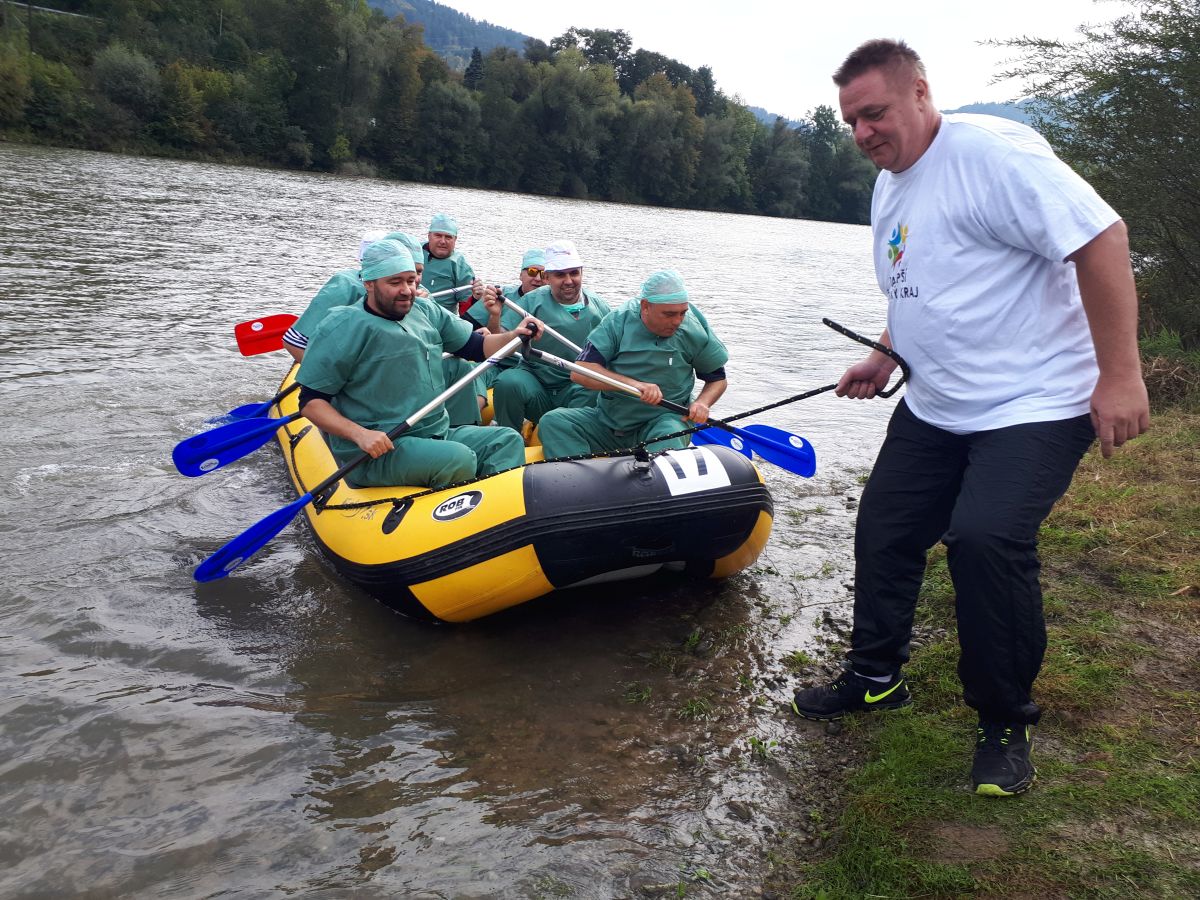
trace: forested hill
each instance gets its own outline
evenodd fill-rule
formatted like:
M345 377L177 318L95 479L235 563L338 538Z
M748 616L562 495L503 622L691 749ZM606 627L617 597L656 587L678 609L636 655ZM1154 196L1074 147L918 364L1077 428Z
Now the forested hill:
M425 28L356 0L44 0L31 7L0 3L0 139L48 142L95 149L214 159L572 197L866 223L875 171L856 149L832 108L821 106L795 128L781 119L762 124L749 109L717 90L712 72L633 45L626 31L572 28L548 42L527 38L521 52L504 46L473 54L463 72L455 71L425 43Z
M473 48L478 48L484 55L500 46L522 52L529 37L513 30L482 21L432 0L368 0L369 5L381 11L390 18L400 15L410 22L423 25L425 44L451 63L453 67L461 71L469 62Z

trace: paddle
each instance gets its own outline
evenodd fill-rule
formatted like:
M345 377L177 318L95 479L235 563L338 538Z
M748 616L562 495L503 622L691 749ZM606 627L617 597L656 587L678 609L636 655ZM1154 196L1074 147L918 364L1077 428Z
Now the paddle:
M255 553L286 527L307 504L321 497L351 471L372 457L364 451L341 467L331 475L295 501L270 514L229 542L201 563L194 572L195 581L206 582L223 578ZM501 359L513 353L522 341L515 337L484 362L474 367L438 396L417 411L404 422L387 433L389 438L394 440Z
M582 352L582 348L557 331L543 323L543 327L546 333L555 338L577 353ZM526 317L530 315L523 308L507 297L502 297L504 305Z
M172 451L173 462L180 473L190 477L194 477L206 474L244 457L268 442L280 427L300 417L300 412L281 418L251 418L235 421L188 438L178 443Z
M728 447L740 453L748 458L752 458L752 452L739 437L717 428L705 428L690 433L692 442L697 445L710 444L716 444Z
M290 386L280 391L271 399L263 403L242 405L231 410L223 415L207 420L208 424L221 425L234 421L261 417L266 415L270 409L291 393L298 390L300 386L298 382L293 382Z
M297 316L289 314L276 314L236 324L234 328L235 337L242 356L251 356L282 348L282 337L293 324L298 320Z
M798 436L783 432L788 437L782 441L773 436L737 427L720 420L709 418L707 425L721 429L739 437L749 449L770 462L804 477L811 477L815 472L816 462L814 450L808 442ZM607 376L579 364L567 361L527 345L523 352L530 357L609 385L632 396L640 397L640 392L633 386ZM687 416L688 407L663 399L656 405Z
M283 335L299 318L290 314L277 314L260 319L252 320L235 325L235 336L238 342L239 349L244 356L256 355L281 349L283 345ZM434 299L454 293L470 285L457 288L450 288L430 295L425 299Z

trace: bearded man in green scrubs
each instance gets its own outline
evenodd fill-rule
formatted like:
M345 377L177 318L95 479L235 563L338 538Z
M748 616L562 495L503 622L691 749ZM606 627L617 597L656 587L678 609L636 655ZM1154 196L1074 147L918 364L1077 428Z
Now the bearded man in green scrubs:
M575 244L567 239L549 245L544 252L544 278L548 284L523 296L521 304L525 311L578 346L582 346L591 332L611 312L608 304L599 296L583 289L583 263ZM526 419L536 424L551 409L593 406L596 401L595 393L571 381L568 374L556 368L536 362L522 361L519 365L503 372L496 380L493 390L494 418L498 424L520 431ZM576 352L547 331L538 347L556 356L574 357ZM496 299L495 289L489 286L484 289L484 298Z
M334 273L312 298L302 314L283 336L283 347L297 362L301 361L308 344L309 336L314 333L320 322L330 309L362 300L366 293L359 276L360 266L354 266ZM376 230L364 233L360 242L357 255L360 262L363 253L370 244L383 239L397 237L397 233L389 234L384 231Z
M300 406L303 414L327 435L339 466L364 451L372 457L347 477L356 485L419 485L437 487L488 475L525 463L521 437L506 429L471 426L451 427L444 405L424 417L393 442L386 434L446 389L440 360L443 350L479 362L519 335L532 333L536 320L526 319L513 331L485 336L474 332L468 324L417 293L416 267L409 251L397 241L383 240L368 247L363 256L361 274L366 291L365 301L329 310L313 336L296 378L301 383Z
M700 311L691 305L681 276L671 269L653 273L643 284L638 298L608 316L589 336L578 361L583 366L637 388L640 398L576 373L570 378L600 393L595 408L553 410L544 415L538 429L546 458L551 458L625 449L686 428L679 415L655 405L663 399L688 407L687 419L699 425L708 420L710 408L723 394L728 384L724 368L729 354ZM647 444L650 451L686 447L686 436ZM691 399L697 377L705 384L697 397Z

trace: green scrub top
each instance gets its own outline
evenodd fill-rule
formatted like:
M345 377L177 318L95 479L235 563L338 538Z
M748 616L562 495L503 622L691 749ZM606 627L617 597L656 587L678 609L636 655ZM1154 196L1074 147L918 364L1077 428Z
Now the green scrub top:
M640 317L640 302L635 299L610 315L589 335L588 340L607 362L607 368L621 375L660 386L665 399L684 406L690 405L697 372L710 373L724 366L728 359L727 349L713 332L702 313L691 305L679 329L670 338L659 337L645 327ZM596 403L600 417L609 428L621 431L634 429L662 414L663 410L622 392L605 390Z
M569 313L554 298L548 285L530 292L523 297L522 307L530 314L569 339L582 348L595 327L601 323L610 312L610 307L600 296L584 290L587 305L577 313ZM523 361L522 366L527 367L542 385L553 391L566 386L570 381L570 373L542 363ZM574 360L579 353L547 332L534 344L536 348L568 360Z
M487 327L489 317L486 305L481 298L467 310L466 315L479 327ZM506 306L501 313L500 321L502 330L509 331L515 329L523 317L518 313ZM509 285L501 289L502 296L525 308L523 299L519 292L521 285Z
M488 316L486 305L482 299L473 304L467 311L466 315L471 320L471 324L487 328ZM482 389L493 383L499 370L515 367L521 361L517 358L507 356L494 367L495 373L490 377L485 375L478 383ZM500 319L502 330L510 331L516 328L524 317L507 307L502 310ZM503 296L523 306L523 302L519 293L520 285L510 285L502 288L501 292Z
M330 310L359 302L366 297L366 288L359 276L360 269L356 267L342 270L332 275L312 299L304 312L293 326L294 330L308 338L314 334L318 326Z
M445 390L441 352L461 350L473 332L469 325L428 300L419 297L403 320L393 321L367 311L363 303L331 310L313 336L296 378L302 385L333 396L332 404L340 414L366 428L387 432L408 419L416 411ZM417 437L444 437L448 429L448 416L443 405L420 420L405 434ZM341 462L360 451L355 443L331 434L329 444Z
M475 276L472 268L462 254L456 250L444 259L431 258L427 243L424 248L424 266L420 283L432 294L454 287L460 287L464 289L433 300L454 315L458 315L458 302L468 300L471 294L470 288Z

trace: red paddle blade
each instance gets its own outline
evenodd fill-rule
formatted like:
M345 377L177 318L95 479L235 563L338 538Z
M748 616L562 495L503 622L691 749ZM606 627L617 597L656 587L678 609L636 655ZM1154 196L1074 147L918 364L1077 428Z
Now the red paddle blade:
M235 335L240 352L245 356L250 356L281 349L283 345L282 338L288 329L297 321L298 317L291 314L276 314L237 324L234 329Z

